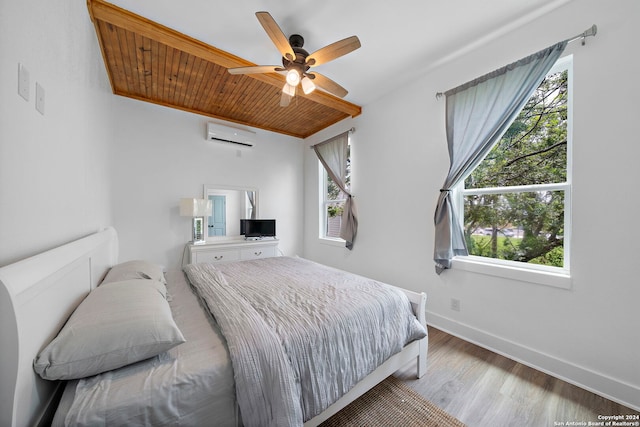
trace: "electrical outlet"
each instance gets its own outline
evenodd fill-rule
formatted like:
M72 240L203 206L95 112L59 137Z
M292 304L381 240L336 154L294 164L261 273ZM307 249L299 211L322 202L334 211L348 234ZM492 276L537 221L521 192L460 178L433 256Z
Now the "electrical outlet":
M451 302L451 308L453 311L457 311L459 312L461 310L460 301L459 299L452 298L450 304Z

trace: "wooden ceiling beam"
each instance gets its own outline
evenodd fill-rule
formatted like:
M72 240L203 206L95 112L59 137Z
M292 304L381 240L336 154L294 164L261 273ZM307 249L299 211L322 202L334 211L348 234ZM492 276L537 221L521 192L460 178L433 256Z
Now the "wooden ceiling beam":
M103 51L105 46L96 21L102 21L135 33L142 36L227 68L254 66L255 64L174 30L102 0L87 0L87 5L91 19L94 23ZM307 96L302 93L296 95L354 117L361 115L361 107L327 93L320 90L316 90ZM275 73L267 74L251 74L249 77L276 87L281 88L285 82L284 76Z

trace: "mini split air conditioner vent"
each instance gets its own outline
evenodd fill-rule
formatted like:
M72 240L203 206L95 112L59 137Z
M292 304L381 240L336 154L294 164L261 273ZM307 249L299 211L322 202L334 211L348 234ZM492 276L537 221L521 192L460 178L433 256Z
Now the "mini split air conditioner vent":
M211 141L231 144L239 146L253 147L255 136L254 132L242 129L210 122L207 125L207 140Z

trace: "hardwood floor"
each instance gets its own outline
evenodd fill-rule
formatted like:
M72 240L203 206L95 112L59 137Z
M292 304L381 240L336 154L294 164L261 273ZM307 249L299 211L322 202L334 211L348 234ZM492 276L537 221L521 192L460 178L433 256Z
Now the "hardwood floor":
M428 363L427 374L421 379L415 379L415 365L410 365L395 374L423 396L470 427L519 426L559 426L577 422L579 426L599 422L598 415L640 414L633 410L558 379L438 330L430 327ZM640 420L629 420L634 423Z

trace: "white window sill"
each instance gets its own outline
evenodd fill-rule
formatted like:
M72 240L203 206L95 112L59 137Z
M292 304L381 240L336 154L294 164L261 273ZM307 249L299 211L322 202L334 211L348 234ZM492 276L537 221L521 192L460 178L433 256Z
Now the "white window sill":
M565 289L571 289L572 282L569 274L565 272L551 271L542 267L519 267L512 262L501 262L497 260L486 261L483 257L466 256L468 257L454 257L451 269L455 269L472 272L514 280Z
M319 237L319 242L326 245L340 247L345 247L345 240L343 239L337 238Z

